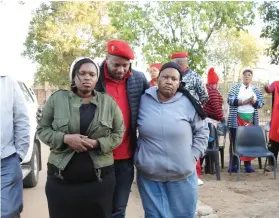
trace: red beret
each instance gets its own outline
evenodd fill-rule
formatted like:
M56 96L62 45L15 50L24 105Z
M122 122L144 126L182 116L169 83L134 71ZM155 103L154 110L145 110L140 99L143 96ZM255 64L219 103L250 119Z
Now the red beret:
M158 69L159 71L161 69L162 65L163 64L158 63L154 63L150 65L150 68L154 67Z
M172 59L179 58L188 58L189 57L187 53L188 52L178 52L173 54L172 54L170 58Z
M133 51L127 42L126 42L122 40L109 40L107 44L107 52L112 55L119 56L132 60L134 59L134 55Z
M217 74L214 69L215 68L210 68L208 72L208 82L206 83L211 84L217 84L219 80L219 78Z

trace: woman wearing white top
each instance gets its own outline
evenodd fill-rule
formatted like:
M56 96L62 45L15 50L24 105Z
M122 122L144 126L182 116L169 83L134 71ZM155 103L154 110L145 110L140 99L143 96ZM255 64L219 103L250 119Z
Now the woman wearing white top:
M253 76L253 72L252 69L246 69L242 71L243 77L243 82L233 85L231 89L228 94L228 98L227 100L230 107L228 121L228 126L230 130L230 163L233 162L230 166L227 172L237 172L237 166L236 168L237 161L232 158L232 145L235 143L236 129L239 126L245 126L258 125L258 113L257 109L263 107L264 104L262 92L256 87L251 84ZM251 165L251 161L253 158L242 157L241 160L244 161L245 172L250 173L255 172Z

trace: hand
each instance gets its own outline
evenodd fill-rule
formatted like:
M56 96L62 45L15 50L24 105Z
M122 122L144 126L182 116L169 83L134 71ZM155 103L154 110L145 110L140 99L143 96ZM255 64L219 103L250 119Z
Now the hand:
M99 146L99 142L97 140L86 138L84 138L85 141L89 143L93 146L93 149L97 148Z
M250 102L254 100L254 96L252 96L247 100L250 100Z
M248 99L246 100L249 100L249 104L253 105L254 104L256 103L256 99L255 101L254 96L252 96Z
M251 102L252 105L255 105L256 104L256 100L254 98Z
M251 96L251 97L243 101L241 100L238 101L239 105L242 105L251 104L251 102L254 98L254 96Z
M245 105L250 103L250 100L248 99L246 100L238 100L238 105Z
M268 83L264 85L264 89L268 94L269 92L269 84Z
M74 150L79 153L80 152L85 152L89 149L94 147L90 144L90 143L86 141L87 137L79 134L66 134L64 137L64 143L66 144Z
M42 106L39 106L36 113L36 117L37 123L41 120L43 108Z

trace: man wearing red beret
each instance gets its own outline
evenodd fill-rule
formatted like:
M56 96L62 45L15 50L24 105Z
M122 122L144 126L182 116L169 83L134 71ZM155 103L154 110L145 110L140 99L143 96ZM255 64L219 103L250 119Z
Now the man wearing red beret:
M151 88L152 86L156 86L158 85L157 83L157 79L159 74L160 68L161 70L162 65L158 63L154 63L150 65L149 72L151 77L150 84Z
M107 56L100 68L100 76L95 88L97 91L106 92L113 97L122 111L124 123L126 130L121 144L113 151L115 163L116 186L114 194L113 211L112 218L121 218L125 217L126 208L134 176L134 170L132 156L136 146L137 134L137 122L138 112L141 96L149 86L149 84L144 74L141 72L136 71L131 68L131 62L134 58L134 54L127 42L120 40L112 40L107 43Z
M185 88L190 91L191 94L204 105L208 100L208 94L205 85L202 80L200 76L195 72L191 70L188 66L188 54L185 52L178 52L171 55L171 60L179 65L184 73L183 72L182 78L183 76L183 81L185 84Z

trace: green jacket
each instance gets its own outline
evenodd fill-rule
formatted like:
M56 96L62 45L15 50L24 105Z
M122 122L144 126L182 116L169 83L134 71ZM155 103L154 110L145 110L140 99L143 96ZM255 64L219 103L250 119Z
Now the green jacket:
M37 132L41 141L50 146L50 150L51 150L48 162L54 165L61 170L64 170L66 166L74 155L75 151L66 144L64 142L64 134L80 134L80 114L79 109L82 104L82 99L71 91L63 90L59 90L50 97L44 106L41 119L38 124ZM94 118L90 124L87 131L87 135L90 139L94 139L99 141L100 148L95 150L93 149L88 151L91 158L96 169L111 165L114 163L112 151L121 143L125 128L124 126L122 113L113 98L106 94L94 91L95 97L92 98L91 103L96 105L96 109Z

